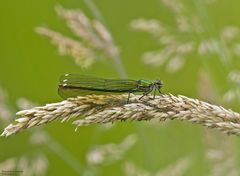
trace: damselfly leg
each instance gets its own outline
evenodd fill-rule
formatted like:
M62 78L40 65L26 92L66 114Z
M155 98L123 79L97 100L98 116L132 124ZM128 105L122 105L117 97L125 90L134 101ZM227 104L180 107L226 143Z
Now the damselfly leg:
M128 94L127 102L126 102L128 105L130 98L130 94L133 92L129 91Z
M151 87L148 89L147 89L139 99L140 100L144 97L148 95L148 94L152 92L153 88Z
M156 91L156 87L154 87L153 98L154 99L155 99Z

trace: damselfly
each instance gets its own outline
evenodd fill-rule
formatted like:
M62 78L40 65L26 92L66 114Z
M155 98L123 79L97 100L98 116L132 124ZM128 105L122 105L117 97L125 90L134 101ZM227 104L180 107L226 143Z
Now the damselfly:
M106 79L89 76L84 75L70 74L66 74L62 76L61 76L59 85L58 89L59 95L63 98L76 97L80 95L93 94L117 93L122 93L127 92L128 94L128 98L127 102L128 102L130 97L130 93L138 92L142 92L144 94L139 98L141 99L145 96L152 92L153 92L153 98L155 98L156 91L161 92L160 90L163 85L162 81L160 80L151 81L147 80L141 80L119 79Z

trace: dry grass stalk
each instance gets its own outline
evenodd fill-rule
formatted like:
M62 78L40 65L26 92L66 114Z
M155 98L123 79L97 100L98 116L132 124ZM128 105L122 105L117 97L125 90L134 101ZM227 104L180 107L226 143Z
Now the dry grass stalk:
M144 120L159 119L160 121L177 119L187 121L223 131L224 133L238 135L240 134L240 114L223 108L223 107L214 105L198 100L179 95L178 97L170 94L162 94L154 99L147 97L143 100L139 100L140 95L134 95L130 97L130 102L126 104L127 95L91 95L74 98L70 98L64 101L58 103L48 104L44 106L21 111L16 114L22 117L17 119L16 118L16 123L7 126L1 136L8 136L24 129L47 123L58 119L62 121L62 122L72 118L76 118L85 117L81 119L76 119L73 123L77 125L78 127L92 124L114 122L118 121L133 120L141 121Z
M240 91L239 87L240 81L240 71L235 69L236 70L231 70L228 75L228 81L231 86L230 87L225 93L223 97L223 98L227 103L238 102L238 101L240 97Z
M124 166L124 171L126 176L177 176L175 175L179 176L186 175L186 171L190 168L191 164L191 159L188 157L184 158L179 159L177 162L174 162L162 168L158 171L155 173L153 173L142 168L138 166L134 163L130 161L127 161Z
M60 33L54 31L44 27L39 27L35 30L40 34L49 37L52 41L53 44L57 45L59 52L62 55L69 55L73 57L77 65L81 65L83 67L88 67L93 64L95 55L93 51L89 48L85 47L80 41L75 40L68 37L66 37Z
M186 158L182 158L177 161L178 162L173 163L161 170L156 173L155 176L177 176L175 175L180 176L185 175L187 170L190 168L191 164L191 159L187 157Z
M112 37L110 33L104 25L99 21L95 20L91 20L80 10L67 10L60 6L57 6L56 9L58 15L65 19L69 27L75 35L79 36L82 39L86 42L92 47L97 50L103 51L107 56L111 58L115 57L115 55L118 55L118 51L115 45L114 45Z
M240 174L239 171L238 166L236 153L236 149L234 145L234 141L233 138L228 138L230 137L220 135L217 133L206 131L204 137L205 142L206 140L207 149L206 153L206 157L211 167L210 168L210 175L213 176L226 176L224 175L233 176L237 176Z
M238 41L240 36L240 29L236 26L225 26L217 31L216 35L212 35L208 36L209 28L212 24L204 19L207 18L196 10L190 9L190 6L182 1L178 0L161 0L161 1L171 13L175 23L170 25L156 19L146 19L142 18L133 20L130 24L131 28L136 31L145 32L153 36L154 39L158 41L161 46L161 50L146 51L142 58L145 63L156 67L159 66L165 67L168 72L175 72L183 68L187 59L192 57L192 54L197 55L200 57L207 58L213 55L218 56L222 63L225 65L234 58L240 56L240 46ZM206 0L202 2L202 10L207 12L208 5L215 0ZM195 35L202 36L197 38L196 39ZM175 63L181 63L179 64L173 64Z
M79 37L78 41L62 34L54 31L45 27L39 27L35 30L40 34L43 35L51 39L54 44L58 46L60 54L64 55L68 55L72 56L76 63L78 65L82 67L88 67L92 65L96 61L103 56L109 58L113 60L121 76L126 76L125 70L123 68L119 68L122 64L119 57L119 51L117 47L114 43L112 36L108 29L98 20L92 20L87 17L81 10L73 10L65 9L61 6L57 6L56 9L57 14L65 20L72 33Z
M88 164L92 166L103 165L111 164L122 159L127 152L128 150L132 148L135 143L136 145L137 140L137 136L133 134L129 134L121 143L118 144L114 143L110 143L96 146L87 153L86 157Z
M7 105L8 103L8 95L6 91L0 87L0 122L3 126L4 123L4 125L8 123L12 120L13 115L11 111L11 108Z
M9 158L6 160L1 161L0 164L1 175L6 175L4 176L11 175L16 175L14 176L20 175L25 176L36 175L41 176L46 175L47 169L48 171L49 163L48 165L49 162L45 155L40 155L42 154L32 157L26 156L22 156L18 158L17 157L11 158Z

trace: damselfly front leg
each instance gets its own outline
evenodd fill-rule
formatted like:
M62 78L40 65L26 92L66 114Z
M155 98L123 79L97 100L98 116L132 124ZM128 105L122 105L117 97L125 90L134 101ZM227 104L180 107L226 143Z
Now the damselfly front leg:
M149 94L151 91L152 93L153 88L151 86L149 89L145 90L143 94L139 99L140 100L145 96Z
M161 88L158 88L158 92L161 94L162 94L161 90L159 89Z
M153 99L155 99L156 91L157 89L159 93L162 94L161 89L160 91L161 87L157 87L159 86L155 87L157 86L154 87Z
M155 99L156 91L156 87L154 87L153 98L154 99Z

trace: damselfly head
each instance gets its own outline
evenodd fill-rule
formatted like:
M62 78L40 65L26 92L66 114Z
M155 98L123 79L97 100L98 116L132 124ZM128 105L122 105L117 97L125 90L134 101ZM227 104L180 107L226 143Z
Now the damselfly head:
M163 82L160 80L156 80L153 84L159 87L162 87L163 86Z

